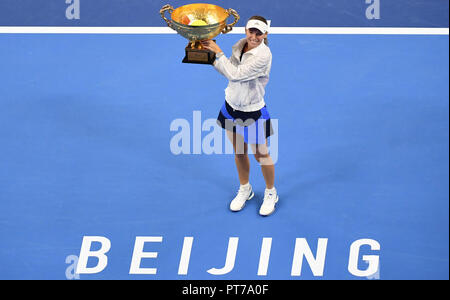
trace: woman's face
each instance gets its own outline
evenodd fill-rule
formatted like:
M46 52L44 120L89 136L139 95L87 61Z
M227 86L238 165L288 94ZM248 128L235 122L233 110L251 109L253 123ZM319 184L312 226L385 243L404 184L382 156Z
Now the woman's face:
M267 36L267 33L263 34L260 30L253 28L249 28L251 29L246 29L246 37L249 49L251 49L255 48L261 44Z

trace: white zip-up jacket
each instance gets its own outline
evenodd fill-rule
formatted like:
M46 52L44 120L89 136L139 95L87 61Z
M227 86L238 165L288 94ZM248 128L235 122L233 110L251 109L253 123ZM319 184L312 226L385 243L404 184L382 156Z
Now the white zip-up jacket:
M229 60L224 54L214 61L214 65L215 69L222 74L230 81L225 91L225 98L229 105L234 109L247 112L260 110L265 104L264 98L265 92L265 87L269 80L269 74L271 69L272 55L268 46L262 43L257 47L243 54L241 62L240 59L241 52L247 40L244 37L232 47L232 54Z

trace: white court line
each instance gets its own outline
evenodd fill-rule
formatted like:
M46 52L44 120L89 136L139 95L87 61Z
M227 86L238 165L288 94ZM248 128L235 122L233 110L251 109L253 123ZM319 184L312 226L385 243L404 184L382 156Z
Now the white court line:
M390 27L270 27L269 34L350 34L373 35L449 35L449 28L412 28ZM0 26L0 34L175 34L176 32L167 26L163 27L76 27L28 26ZM236 34L244 34L244 27L236 27L229 33Z

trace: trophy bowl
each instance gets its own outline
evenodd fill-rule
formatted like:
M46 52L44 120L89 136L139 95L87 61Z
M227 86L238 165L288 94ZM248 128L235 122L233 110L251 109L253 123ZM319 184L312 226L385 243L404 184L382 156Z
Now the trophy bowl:
M160 13L167 25L179 34L189 40L189 44L186 48L186 56L183 62L192 63L205 63L210 64L214 61L215 55L202 47L200 41L205 40L212 39L221 33L225 34L231 31L233 27L238 21L240 17L236 11L232 9L225 9L217 5L200 3L195 3L182 6L175 9L169 4L162 7ZM227 19L231 14L235 19L231 24L227 24ZM170 19L166 18L165 13L170 12Z

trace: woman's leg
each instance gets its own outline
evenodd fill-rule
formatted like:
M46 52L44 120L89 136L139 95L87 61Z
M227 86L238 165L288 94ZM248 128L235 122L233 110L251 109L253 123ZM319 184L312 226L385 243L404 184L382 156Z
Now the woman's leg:
M266 189L264 195L264 199L259 211L259 214L263 216L267 216L271 214L275 211L275 206L279 199L277 192L274 186L275 173L274 164L268 152L267 139L265 144L252 145L252 149L254 153L256 160L260 163L262 171L266 184Z
M247 184L249 182L249 178L250 164L248 156L248 145L244 141L243 137L240 135L226 129L227 135L233 146L235 154L235 161L237 168L240 184L243 185Z
M266 188L271 190L274 186L275 176L275 170L273 161L269 154L267 142L267 140L266 139L266 144L252 144L252 150L254 154L256 160L260 163L263 175L266 183Z

